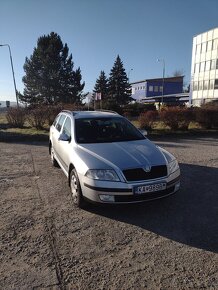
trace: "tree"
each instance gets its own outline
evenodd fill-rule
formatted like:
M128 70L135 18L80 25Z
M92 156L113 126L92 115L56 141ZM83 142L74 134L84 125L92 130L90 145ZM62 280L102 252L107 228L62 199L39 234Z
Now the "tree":
M104 71L101 71L99 77L96 81L95 86L93 92L96 93L101 93L101 99L103 103L105 101L108 96L108 80L106 76Z
M184 76L184 70L182 69L178 69L174 71L173 74L174 77Z
M69 103L81 102L82 91L84 87L85 83L81 83L82 78L80 68L73 70L72 54L68 55L69 51L67 44L63 45L63 44L59 35L53 32L48 35L40 36L37 42L37 45L29 59L26 58L24 66L24 70L26 74L23 78L23 81L25 86L23 94L19 94L20 100L28 104L35 104L44 103L51 104L60 102Z
M112 104L124 105L130 102L132 98L130 97L131 95L129 81L122 62L119 56L120 55L118 55L111 70L109 79L108 83L109 91L109 102Z

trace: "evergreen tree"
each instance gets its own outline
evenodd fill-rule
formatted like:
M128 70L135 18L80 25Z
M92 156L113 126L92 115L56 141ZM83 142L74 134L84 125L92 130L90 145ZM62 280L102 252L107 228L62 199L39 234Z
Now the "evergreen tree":
M28 104L45 103L51 104L59 102L70 103L80 102L83 88L85 84L81 82L81 72L79 68L74 71L73 68L72 53L68 57L69 50L67 44L63 45L60 36L53 32L48 35L44 35L37 40L37 45L29 59L26 58L24 66L24 70L26 74L23 78L23 81L25 86L23 95L19 93L20 100Z
M108 84L109 88L109 93L110 97L109 100L111 104L125 105L126 104L130 102L132 98L130 97L131 95L129 81L122 62L119 56L120 55L118 55L115 61L114 65L111 70Z
M101 98L103 102L107 97L108 95L108 80L106 76L104 71L101 71L99 77L96 81L96 82L93 92L96 93L101 93Z

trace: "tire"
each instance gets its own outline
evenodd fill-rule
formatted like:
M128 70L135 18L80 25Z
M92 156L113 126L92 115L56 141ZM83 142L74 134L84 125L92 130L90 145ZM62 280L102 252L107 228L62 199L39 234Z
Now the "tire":
M59 167L59 165L54 156L54 150L52 145L50 145L50 150L51 162L54 167Z
M86 204L86 203L83 197L79 180L77 173L75 169L72 169L70 173L70 185L72 200L75 207L80 208L84 208Z

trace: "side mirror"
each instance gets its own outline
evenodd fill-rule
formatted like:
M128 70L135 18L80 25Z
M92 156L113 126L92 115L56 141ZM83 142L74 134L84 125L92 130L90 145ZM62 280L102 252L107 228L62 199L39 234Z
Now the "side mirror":
M66 141L70 142L71 141L71 137L70 137L64 133L61 133L58 139L60 141Z
M145 136L149 135L148 134L147 130L141 129L139 129L141 133Z

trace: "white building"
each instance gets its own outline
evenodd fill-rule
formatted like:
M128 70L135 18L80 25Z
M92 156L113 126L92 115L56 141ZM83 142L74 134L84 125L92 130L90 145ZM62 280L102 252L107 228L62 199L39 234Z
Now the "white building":
M216 28L211 30L204 33L198 35L193 38L192 60L191 73L191 93L190 95L191 99L191 103L195 106L200 106L200 105L214 100L218 100L218 28Z

